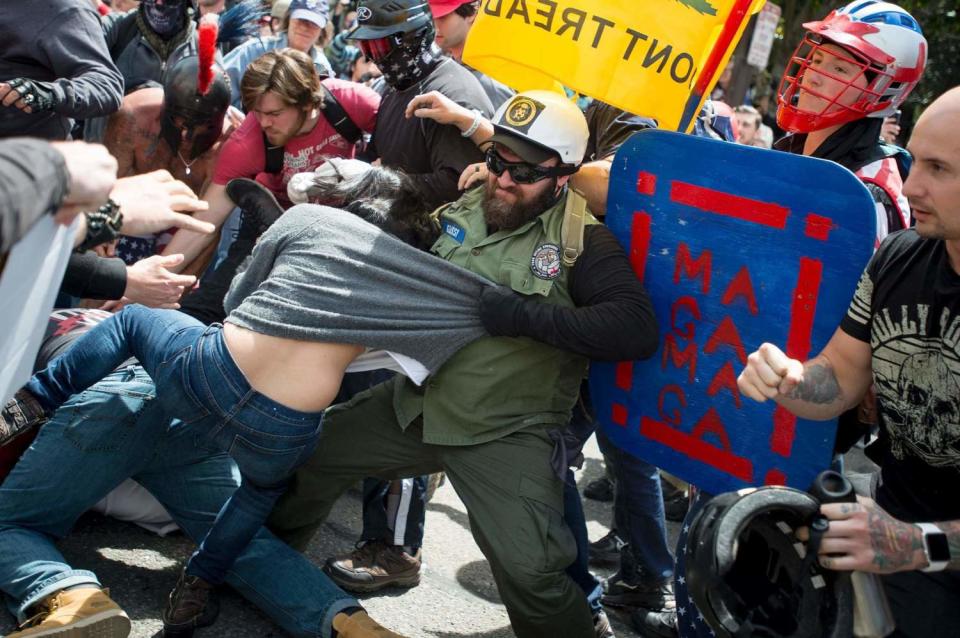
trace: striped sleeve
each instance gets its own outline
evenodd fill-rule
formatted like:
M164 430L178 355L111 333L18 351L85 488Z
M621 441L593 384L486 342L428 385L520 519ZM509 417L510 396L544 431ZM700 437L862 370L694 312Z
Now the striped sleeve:
M871 310L874 286L869 266L862 274L847 312L841 323L841 328L849 335L859 340L870 343L870 328Z

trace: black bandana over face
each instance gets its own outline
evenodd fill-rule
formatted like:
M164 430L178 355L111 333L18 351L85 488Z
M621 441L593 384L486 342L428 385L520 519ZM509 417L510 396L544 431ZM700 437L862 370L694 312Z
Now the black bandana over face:
M186 0L164 0L158 5L156 0L144 0L141 4L145 21L152 31L162 38L170 37L181 29L185 12Z
M399 90L408 88L427 75L430 71L442 57L442 53L432 40L423 39L414 44L406 44L394 47L383 59L378 62L378 66L387 84Z

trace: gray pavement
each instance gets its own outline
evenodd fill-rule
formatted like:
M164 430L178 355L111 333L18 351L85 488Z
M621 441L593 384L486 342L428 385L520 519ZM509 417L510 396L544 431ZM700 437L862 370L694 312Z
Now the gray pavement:
M363 597L363 603L373 617L386 626L409 637L431 637L510 638L513 634L487 564L470 534L465 508L448 482L439 489L428 507L424 553L425 563L421 585L409 590L395 590ZM161 628L160 611L166 594L175 583L180 567L194 547L181 533L163 539L132 525L89 513L82 518L74 532L59 545L73 567L95 571L133 621L133 638L155 637ZM352 548L361 528L359 491L350 491L339 500L331 516L309 548L308 556L319 565L329 556ZM230 591L223 595L221 616L214 627L197 632L197 638L262 638L286 635L252 605ZM607 532L612 513L611 504L584 500L590 538L595 540ZM576 476L580 487L602 475L602 461L593 438L585 449L586 463ZM637 636L629 627L629 618L610 613L617 636ZM0 613L0 635L14 629L11 616ZM612 570L598 570L598 575L609 576ZM670 526L675 539L677 526Z

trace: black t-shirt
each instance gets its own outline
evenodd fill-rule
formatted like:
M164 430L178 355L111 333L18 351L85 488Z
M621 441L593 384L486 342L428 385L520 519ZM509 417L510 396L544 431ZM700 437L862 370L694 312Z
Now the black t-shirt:
M456 200L461 194L457 186L460 174L470 164L483 161L483 154L470 138L464 138L455 126L439 124L433 120L414 117L405 118L405 108L415 95L437 90L458 104L480 110L485 117L492 117L493 110L489 99L476 79L468 70L449 58L443 58L424 79L403 91L387 88L379 109L373 139L373 143L384 166L401 170L410 175L423 195L425 208L434 209L445 203Z
M944 241L922 238L912 229L891 234L883 243L865 270L841 328L848 334L871 345L872 367L877 396L880 437L868 450L868 454L881 468L882 483L877 501L894 516L910 522L960 519L960 490L956 489L960 478L960 276L951 268Z

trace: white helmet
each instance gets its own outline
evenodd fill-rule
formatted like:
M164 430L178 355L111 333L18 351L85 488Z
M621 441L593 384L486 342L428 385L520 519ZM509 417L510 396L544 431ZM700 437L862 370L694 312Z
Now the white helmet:
M579 166L586 151L589 135L586 119L575 103L558 93L542 90L533 90L519 93L500 106L493 118L495 133L491 140L509 148L527 162L538 165L551 157L558 157L562 164Z

